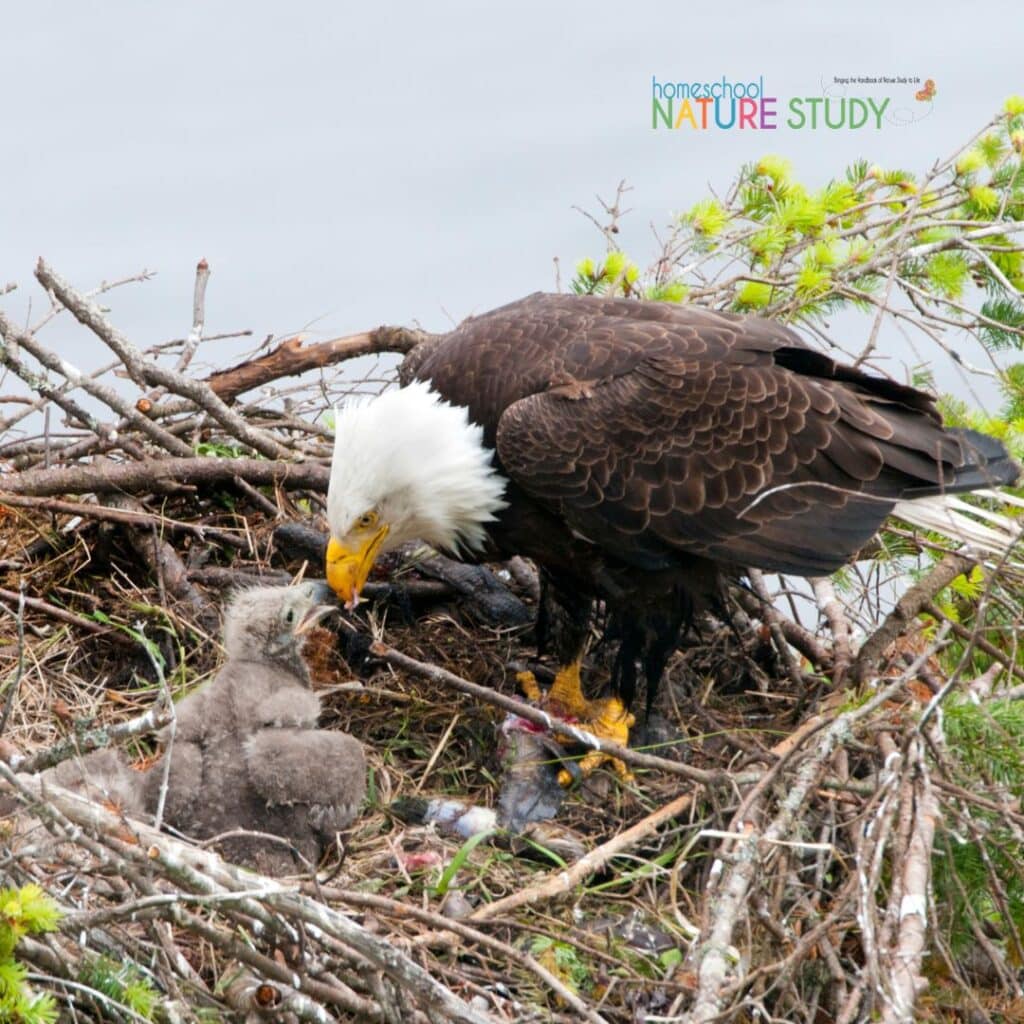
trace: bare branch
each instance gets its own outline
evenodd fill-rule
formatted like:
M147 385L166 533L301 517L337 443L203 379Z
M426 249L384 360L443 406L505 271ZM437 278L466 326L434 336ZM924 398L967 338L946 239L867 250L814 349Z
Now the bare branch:
M855 681L863 682L876 672L889 645L902 634L928 603L956 577L970 571L976 563L972 558L950 553L937 564L925 578L905 592L882 624L862 645L852 667L852 675Z
M202 339L205 320L205 293L210 274L209 266L205 258L200 260L197 264L193 299L193 311L192 328L184 344L175 367L176 372L181 373L188 367Z
M41 259L36 267L36 275L41 284L53 293L72 314L106 343L122 360L133 380L140 386L159 385L193 401L197 406L207 412L234 437L271 459L288 458L291 453L272 436L251 426L228 406L204 383L167 369L145 358L129 339L110 323L97 305L65 281Z
M326 492L329 472L327 466L312 462L298 464L281 461L193 457L186 458L149 459L140 462L99 466L80 465L31 470L4 476L4 490L16 494L48 496L126 491L133 493L156 492L178 484L198 485L223 484L238 478L254 486L276 485L293 489L307 489Z
M356 357L384 352L407 352L420 343L436 337L425 332L396 327L379 327L373 330L306 346L300 338L286 339L270 352L225 370L218 371L206 379L206 383L226 402L231 402L240 394L283 377L299 375L312 369L320 369Z

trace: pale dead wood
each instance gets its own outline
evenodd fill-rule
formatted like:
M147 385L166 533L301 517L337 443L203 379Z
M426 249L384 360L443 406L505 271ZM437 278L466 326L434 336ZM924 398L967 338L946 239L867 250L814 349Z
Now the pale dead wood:
M481 921L497 918L519 908L567 895L591 875L605 867L612 859L633 848L663 825L678 818L690 809L699 795L698 790L680 796L585 855L564 870L552 872L539 882L501 899L481 906L470 915L470 920Z
M911 744L908 767L914 774L912 815L909 840L902 863L902 889L897 911L898 921L895 931L893 948L888 953L889 999L883 1008L882 1019L885 1024L909 1024L917 1019L916 1009L918 998L927 988L929 982L920 974L927 943L929 890L932 850L936 826L942 820L938 800L930 781L921 739L917 737Z
M832 653L816 636L801 625L786 617L780 617L777 621L777 625L785 641L801 653L813 664L818 667L826 667L831 663ZM730 589L731 596L746 614L761 619L767 614L763 602L756 594L741 587L737 586Z
M132 493L156 492L178 485L224 484L238 478L253 486L277 485L290 489L327 490L328 467L317 462L298 463L272 460L190 457L184 458L150 459L125 464L55 466L50 469L30 470L4 475L3 490L16 494L51 496L126 491Z
M81 424L96 433L101 440L112 442L118 441L118 429L113 425L101 423L91 414L44 378L27 367L14 353L12 345L25 349L44 366L65 376L70 384L80 388L123 416L127 424L138 429L163 449L178 455L188 455L192 452L178 439L158 425L149 421L112 388L83 373L66 360L61 358L38 342L35 337L19 329L0 310L0 331L6 343L0 348L0 360L28 385L65 411L73 421Z
M300 920L347 944L398 987L407 991L430 1014L462 1024L493 1024L490 1016L472 1009L391 944L365 930L343 914L302 895L298 890L269 878L231 866L212 853L171 838L137 821L128 822L95 803L33 777L17 776L0 761L0 780L30 802L39 815L59 829L85 830L90 837L81 840L107 857L116 854L138 870L148 865L197 894L215 901L226 900L270 929L279 929L278 914L286 912L290 920ZM258 957L259 967L308 994L322 995L323 987L296 970L279 969L270 958ZM180 901L170 904L178 916L187 916ZM236 950L246 962L253 958L244 947ZM350 1001L341 992L338 1001L343 1006ZM209 926L200 929L205 935L214 930ZM126 825L130 831L131 841L126 841Z
M36 268L36 275L41 284L57 298L82 324L88 327L116 353L138 386L160 385L194 402L235 437L270 459L288 458L290 452L271 435L250 425L222 401L208 385L147 359L121 331L114 327L95 303L75 289L41 259Z
M840 714L820 733L814 748L799 767L773 819L762 831L757 825L753 808L748 809L748 818L734 839L727 840L711 873L707 904L710 921L694 944L691 955L698 979L697 993L692 1007L682 1020L696 1024L708 1024L722 1014L727 985L736 970L739 958L732 946L733 933L747 909L747 897L756 875L772 852L772 844L785 841L812 792L824 778L833 755L852 734L856 726L898 693L916 668L916 663L902 676L885 687L861 707Z
M853 656L850 624L845 610L836 593L835 587L831 579L819 576L811 581L815 597L822 613L828 622L833 638L833 669L832 680L834 685L839 686L851 665Z
M115 746L128 740L157 732L171 721L171 711L155 702L146 712L120 723L107 726L98 726L80 731L48 748L43 748L29 755L19 755L7 760L11 767L17 773L36 773L52 767L71 757L109 746Z
M453 935L464 941L478 944L496 951L509 960L520 964L533 973L583 1018L595 1024L605 1024L605 1018L595 1012L570 988L563 981L537 962L535 958L516 949L508 944L462 922L407 904L376 895L324 887L306 886L305 890L311 894L337 899L347 905L371 908L399 918L411 918L430 926L436 931L419 935L416 941L418 945L425 945L432 939L447 934ZM474 913L470 920L483 920Z
M747 574L755 594L761 602L760 616L767 624L771 633L777 653L791 679L799 685L800 679L800 666L787 641L782 624L782 617L775 608L767 588L763 573L755 569L748 569Z
M192 360L202 340L205 323L205 294L211 271L206 258L199 261L196 267L196 273L194 286L192 326L175 366L175 372L183 373Z

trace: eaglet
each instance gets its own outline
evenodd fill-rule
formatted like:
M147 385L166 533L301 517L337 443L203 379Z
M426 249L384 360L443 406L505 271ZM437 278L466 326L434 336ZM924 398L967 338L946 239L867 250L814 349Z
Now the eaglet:
M366 792L366 761L361 743L345 733L316 729L321 707L300 652L309 630L330 608L322 603L331 593L320 584L307 583L294 588L262 587L241 591L225 610L224 641L227 659L214 680L178 704L175 738L169 749L170 769L163 821L189 837L203 839L238 830L268 833L287 839L286 843L256 836L232 836L217 845L224 857L272 875L290 872L298 868L288 843L308 862L314 865L336 834L353 820ZM145 805L155 809L164 773L160 763L148 772L145 783Z
M234 835L216 844L226 858L268 874L285 874L302 867L293 854L314 865L339 831L351 824L366 793L366 764L362 745L350 735L316 728L321 708L301 653L308 631L331 607L320 602L333 596L322 584L307 583L297 587L259 587L239 592L225 610L224 641L227 659L214 679L177 704L175 735L171 743L169 726L161 734L166 758L142 774L131 770L115 750L105 749L68 760L43 774L44 780L114 805L130 816L154 815L166 774L167 780L163 823L193 839L206 839L230 832L262 833L267 835ZM13 812L18 805L12 794L0 794L0 817Z

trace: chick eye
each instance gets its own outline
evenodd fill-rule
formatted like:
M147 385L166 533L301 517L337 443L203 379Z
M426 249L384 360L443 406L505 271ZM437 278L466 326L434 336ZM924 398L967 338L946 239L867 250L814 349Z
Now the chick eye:
M295 614L293 609L289 609L286 613L285 618L286 623L290 625L294 620Z
M356 522L357 527L361 529L368 529L376 525L379 517L376 511L371 510L365 513L358 518Z

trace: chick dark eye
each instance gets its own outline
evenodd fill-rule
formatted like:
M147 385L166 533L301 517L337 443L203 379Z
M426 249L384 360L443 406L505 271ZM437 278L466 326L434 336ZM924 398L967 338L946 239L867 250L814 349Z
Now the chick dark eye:
M294 621L295 615L294 610L290 609L286 612L285 619L286 623L290 624Z

